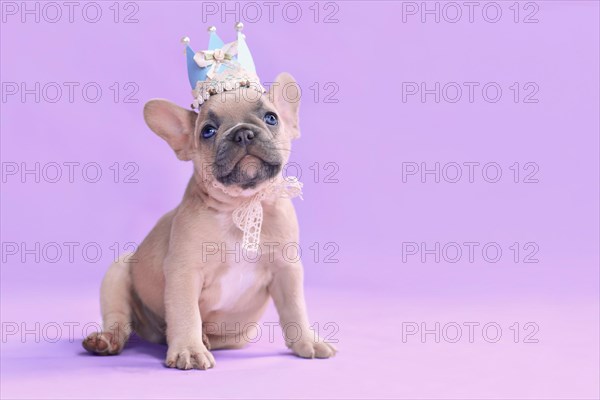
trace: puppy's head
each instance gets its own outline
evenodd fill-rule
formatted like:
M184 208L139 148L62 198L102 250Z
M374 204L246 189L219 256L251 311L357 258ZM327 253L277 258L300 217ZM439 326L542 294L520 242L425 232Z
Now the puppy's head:
M279 75L268 93L262 94L250 88L242 88L211 96L201 107L198 113L185 109L165 100L158 99L149 101L144 107L144 117L149 127L169 144L180 160L190 160L194 162L196 173L202 174L202 179L233 190L251 192L259 190L281 172L282 166L287 162L291 148L291 140L299 136L298 120L299 98L299 90L295 81L290 75L285 73Z

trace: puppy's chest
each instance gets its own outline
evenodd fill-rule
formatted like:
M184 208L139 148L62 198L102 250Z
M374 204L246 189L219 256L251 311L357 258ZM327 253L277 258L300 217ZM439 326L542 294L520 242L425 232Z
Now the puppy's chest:
M241 303L251 300L252 296L263 290L266 290L268 274L265 268L261 267L260 264L244 261L227 265L222 265L220 273L216 276L213 282L214 294L211 308L214 310L230 310L235 308Z
M205 305L209 311L234 311L251 304L255 297L259 297L267 291L267 287L270 282L272 273L267 261L269 257L261 253L252 253L241 249L242 235L241 231L234 226L230 216L219 219L222 235L218 243L209 250L207 264L211 266L209 279L207 279L209 286L204 289L202 297Z
M232 311L252 302L256 296L260 297L266 290L271 278L271 271L264 261L264 257L258 257L253 253L242 251L240 245L241 234L240 237L229 237L218 245L209 262L212 266L210 270L210 275L206 281L209 285L203 289L202 300L208 311Z

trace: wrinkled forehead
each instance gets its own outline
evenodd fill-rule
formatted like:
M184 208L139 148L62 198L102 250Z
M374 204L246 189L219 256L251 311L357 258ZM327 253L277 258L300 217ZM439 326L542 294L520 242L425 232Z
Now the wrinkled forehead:
M212 96L200 107L199 114L200 120L209 119L218 122L225 119L241 119L250 114L261 115L269 111L274 112L275 108L269 98L268 93L261 93L252 89L243 88L235 90L223 92Z

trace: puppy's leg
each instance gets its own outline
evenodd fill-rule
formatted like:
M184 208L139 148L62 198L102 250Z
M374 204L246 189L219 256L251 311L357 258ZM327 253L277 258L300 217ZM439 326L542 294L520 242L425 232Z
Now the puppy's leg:
M167 367L182 369L199 369L204 370L214 367L215 363L214 358L203 341L202 323L199 306L199 301L203 282L203 278L197 269L193 267L191 263L180 259L176 261L168 256L165 262L165 305L167 329L167 339L168 349L165 363Z
M126 255L121 257L118 261L111 265L105 275L101 285L101 309L103 320L103 331L90 334L83 342L83 347L90 353L102 355L115 355L120 353L131 333L131 283L130 268L129 264L126 260L131 255Z
M335 355L336 349L330 344L323 341L311 330L306 310L303 287L303 271L300 263L282 266L275 272L269 290L277 309L287 346L297 355L304 358L328 358Z

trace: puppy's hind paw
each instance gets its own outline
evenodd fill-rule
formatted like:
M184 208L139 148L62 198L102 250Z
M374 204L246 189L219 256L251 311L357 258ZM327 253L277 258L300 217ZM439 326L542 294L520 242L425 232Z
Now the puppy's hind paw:
M211 345L207 335L204 333L202 333L202 339L203 343L208 350L211 350Z
M101 355L117 355L122 351L124 343L120 343L116 336L108 332L96 332L91 334L83 340L82 344L85 350L92 354Z

